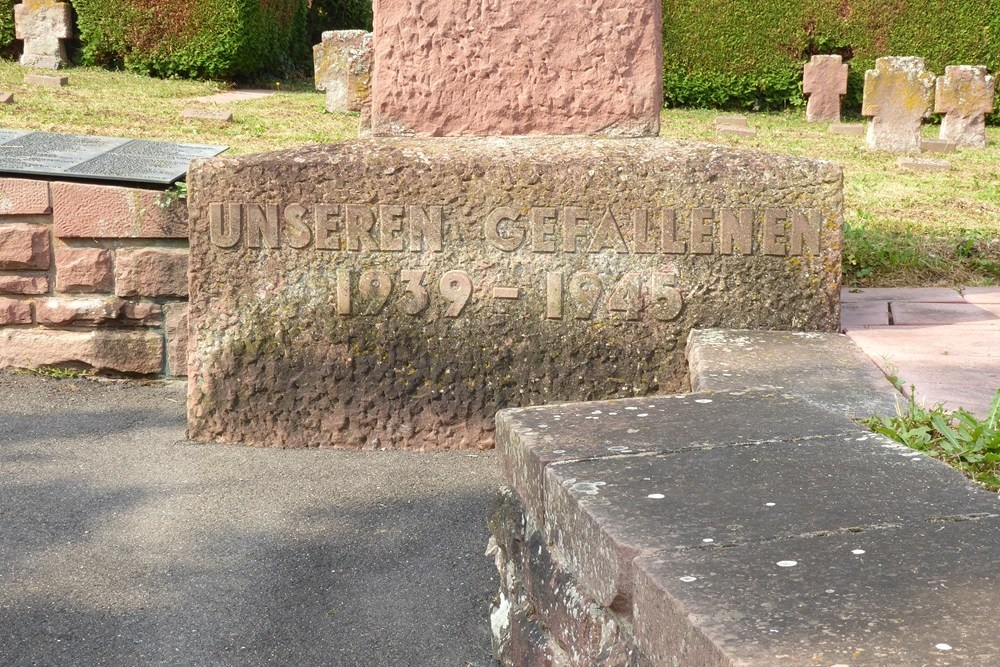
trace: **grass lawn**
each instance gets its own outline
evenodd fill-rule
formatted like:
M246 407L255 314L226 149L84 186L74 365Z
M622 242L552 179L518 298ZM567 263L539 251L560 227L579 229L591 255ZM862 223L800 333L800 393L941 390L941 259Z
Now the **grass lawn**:
M866 152L862 138L830 135L825 125L805 123L802 111L751 115L751 124L759 129L756 137L717 136L712 126L716 110L664 110L661 135L669 138L704 141L831 160L845 169L845 282L855 286L960 286L1000 284L1000 127L987 128L992 144L985 150L966 150L943 157L953 164L952 172L912 173L896 169L896 155ZM71 133L149 138L230 146L230 154L250 153L306 144L345 140L357 136L358 114L328 114L323 111L323 94L313 91L310 84L276 84L279 94L262 99L217 106L192 100L225 89L218 83L155 79L92 68L69 68L70 86L58 90L23 85L25 69L16 63L0 61L0 90L14 92L16 104L0 107L0 127ZM234 123L226 124L181 119L183 108L223 106L234 113ZM925 127L926 137L936 137L937 127Z

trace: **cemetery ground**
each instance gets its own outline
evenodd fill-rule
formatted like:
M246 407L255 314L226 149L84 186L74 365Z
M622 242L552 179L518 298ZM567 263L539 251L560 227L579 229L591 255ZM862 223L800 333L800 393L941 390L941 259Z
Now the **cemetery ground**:
M944 156L953 167L949 172L909 172L898 169L895 155L867 152L862 137L831 135L828 124L806 124L803 111L750 114L750 124L758 129L756 137L717 136L713 123L717 110L670 110L662 112L661 136L679 140L704 141L766 151L832 160L845 168L845 284L855 286L970 286L1000 284L1000 127L987 127L991 145L984 150L964 150ZM220 83L156 79L92 68L71 68L62 72L70 77L69 87L53 89L24 85L25 67L0 61L0 89L15 93L15 105L0 106L0 126L15 129L147 138L230 146L230 156L309 144L347 140L357 136L358 114L324 114L323 94L312 90L312 82L274 83L275 95L237 103L213 104L196 100L225 90ZM233 111L232 123L183 119L180 113L193 108ZM937 124L924 127L924 139L937 138ZM846 118L845 122L861 122L861 118Z

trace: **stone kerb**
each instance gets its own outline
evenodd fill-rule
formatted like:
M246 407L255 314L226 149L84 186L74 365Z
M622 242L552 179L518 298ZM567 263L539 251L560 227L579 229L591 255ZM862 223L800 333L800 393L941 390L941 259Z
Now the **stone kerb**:
M662 41L661 4L656 0L612 0L588 6L587 11L559 2L455 0L418 4L407 0L379 0L374 16L374 61L371 122L374 136L425 135L538 135L601 134L615 136L657 136L662 102Z
M505 406L680 390L684 380L683 343L691 327L713 325L834 331L838 322L842 211L841 170L832 164L724 148L643 140L575 138L439 139L372 140L194 163L190 174L192 337L189 432L193 438L263 445L427 448L492 446L494 411Z
M809 95L806 111L807 122L839 122L841 115L841 96L847 94L848 66L843 63L841 55L814 55L804 67L803 82L803 91Z
M360 112L370 104L370 83L373 54L373 34L360 30L324 31L321 43L314 46L314 70L315 86L317 90L326 92L325 107L328 112Z
M985 128L985 115L993 111L994 105L996 82L994 77L988 74L985 66L947 66L945 76L938 77L936 84L935 111L944 114L940 130L940 139L966 147L982 148L988 144Z
M182 203L165 208L158 204L160 192L133 188L3 177L0 181L0 367L73 366L109 373L151 375L185 375L187 271L187 215Z
M914 57L884 57L876 60L876 68L866 72L865 79L862 115L873 117L867 132L867 145L870 150L883 150L895 152L919 152L922 122L933 110L935 75L925 70L923 59Z
M23 66L51 69L58 69L68 64L65 48L62 41L72 37L72 28L70 4L51 0L24 0L19 4L14 5L15 37L24 42L24 50L20 60Z

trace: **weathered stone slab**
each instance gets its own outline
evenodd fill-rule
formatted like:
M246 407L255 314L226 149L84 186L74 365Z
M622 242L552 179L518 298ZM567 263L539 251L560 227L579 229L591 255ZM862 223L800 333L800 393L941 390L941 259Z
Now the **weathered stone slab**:
M41 215L51 212L48 182L36 180L17 178L0 178L0 215Z
M30 85L37 85L52 88L59 88L67 86L69 82L69 76L56 76L33 74L29 74L25 76L24 83Z
M612 0L588 6L586 11L560 3L517 1L445 0L431 4L397 0L380 0L374 18L375 51L372 98L372 123L375 136L420 135L523 135L600 134L619 136L657 136L662 94L662 38L661 5L658 0Z
M51 186L53 223L53 233L58 238L187 238L186 208L183 201L176 201L166 207L161 204L162 191L144 189L65 182L53 182Z
M954 141L936 140L921 140L921 151L933 153L956 153L957 145Z
M897 166L902 170L920 172L929 172L948 171L952 169L951 163L946 160L940 159L919 158L907 157L899 157L897 160Z
M112 372L147 375L160 373L162 368L163 340L159 334L145 331L117 331L113 330L77 331L57 331L33 329L0 330L0 366L6 367L71 366L85 365L99 372Z
M831 134L847 136L865 136L865 126L862 124L845 124L835 123L830 126L829 130Z
M848 66L844 64L840 55L813 55L804 68L803 81L803 91L809 95L806 111L807 122L839 122L841 113L841 96L847 94Z
M862 115L874 117L868 126L867 145L870 150L883 150L895 152L918 152L920 148L920 132L923 119L933 110L935 75L925 70L923 58L912 57L884 57L876 59L876 69L866 71L865 79Z
M1000 525L995 517L969 521L915 521L899 528L808 537L722 549L710 546L674 554L663 553L636 560L634 629L639 646L651 664L772 666L778 664L924 667L962 664L989 665L996 662L994 618L1000 602L994 582L1000 562Z
M0 224L0 270L45 270L49 268L51 263L51 246L49 230L47 226L32 224Z
M756 136L757 132L757 128L748 127L719 125L716 129L718 135L724 135L751 136Z
M812 403L856 419L864 418L874 414L894 414L900 396L876 365L846 336L811 332L698 330L691 333L687 347L692 389L696 391L736 391L748 387L768 387L800 397Z
M683 340L692 327L717 325L835 331L838 327L841 226L841 172L834 164L660 140L514 139L363 141L196 163L191 170L191 331L189 429L194 438L289 446L330 445L361 447L489 447L493 439L493 416L499 408L545 402L622 397L680 390L684 383Z
M324 31L321 43L313 47L314 57L314 74L316 90L326 91L325 107L328 112L342 112L346 111L359 112L370 103L370 83L373 54L373 34L362 30Z
M738 390L731 392L709 392L643 399L624 399L600 404L582 403L503 410L497 416L497 437L498 461L502 471L522 500L526 510L540 522L545 516L543 485L545 468L553 463L584 458L677 452L739 443L746 444L775 441L781 434L795 433L795 439L840 436L856 432L857 426L852 421L779 392ZM714 420L719 413L727 416L725 420ZM711 430L704 428L707 423L712 423ZM595 439L595 432L603 436Z
M33 320L32 317L32 305L30 301L24 301L0 297L0 326L16 325L21 324L31 324Z
M165 296L182 297L188 296L188 253L183 250L173 250L153 248L120 249L116 252L115 275L115 292L117 296L132 296L161 297Z
M24 50L20 60L23 66L51 69L58 69L69 64L62 40L72 38L72 24L70 4L51 0L23 0L20 4L14 5L15 37L24 41Z
M64 248L56 251L56 280L57 290L61 292L110 292L113 286L112 254L110 250L97 248Z
M968 147L984 147L988 144L985 129L985 114L993 113L996 83L995 77L988 75L986 66L947 66L945 75L936 79L935 112L945 114L942 120L940 131L940 139Z
M184 109L181 114L182 118L190 120L197 120L210 121L229 124L233 119L233 113L230 111L221 111L202 109Z
M738 127L749 127L748 122L748 117L741 114L733 114L729 115L721 115L715 117L715 126Z

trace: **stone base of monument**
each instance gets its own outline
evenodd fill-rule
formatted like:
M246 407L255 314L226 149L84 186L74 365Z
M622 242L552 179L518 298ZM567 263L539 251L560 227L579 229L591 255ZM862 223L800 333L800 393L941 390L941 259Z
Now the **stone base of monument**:
M196 163L190 171L191 251L191 327L189 429L191 438L257 445L375 448L492 447L495 411L506 407L669 393L687 388L683 344L693 327L718 327L835 331L838 327L843 177L833 164L710 146L647 140L497 138L368 140Z
M842 337L814 334L799 347L790 333L708 331L691 338L704 380L729 389L675 396L558 405L504 411L498 417L498 460L513 490L501 493L490 519L490 550L500 571L501 587L492 610L495 652L503 665L671 665L675 667L805 665L934 665L994 663L994 623L1000 597L987 585L1000 565L998 496L974 485L951 467L870 432L842 414L865 415L895 393L883 376L880 387ZM793 371L784 382L761 361L734 381L724 348L735 349L735 361L763 357L780 370L783 350L801 358L819 353L832 364L836 382L855 368L862 391L856 401L833 392L837 412L821 408L822 390L807 390L811 403L798 399L800 373ZM755 383L787 386L747 390ZM812 382L823 386L826 377L816 374Z

